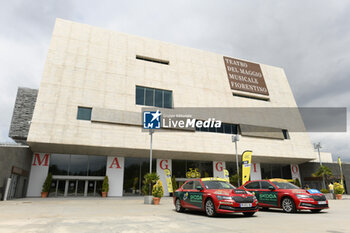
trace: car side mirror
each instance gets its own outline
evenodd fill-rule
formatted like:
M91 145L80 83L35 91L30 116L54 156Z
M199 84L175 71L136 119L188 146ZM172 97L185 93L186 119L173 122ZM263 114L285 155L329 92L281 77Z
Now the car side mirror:
M269 189L271 191L275 190L275 187L271 186L267 189Z
M202 191L203 189L203 187L201 186L196 186L196 190Z

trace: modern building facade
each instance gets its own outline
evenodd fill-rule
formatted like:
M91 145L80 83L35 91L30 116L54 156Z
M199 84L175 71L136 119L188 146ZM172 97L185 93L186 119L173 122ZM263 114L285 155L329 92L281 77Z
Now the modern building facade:
M105 175L109 176L110 187L109 196L140 195L143 176L149 171L150 139L148 132L142 129L142 112L144 107L153 107L164 112L174 111L178 108L200 108L202 117L196 120L205 120L211 116L210 108L217 109L264 108L296 108L297 106L283 69L267 65L250 62L217 54L99 28L65 20L57 19L54 29L39 90L32 103L36 106L26 111L30 118L14 117L25 108L15 107L10 134L16 141L25 141L33 153L27 193L28 198L40 196L42 184L49 172L53 174L53 182L49 196L99 196L102 182ZM232 134L239 134L238 151L239 156L246 150L253 150L251 180L278 177L301 180L299 164L315 160L317 156L306 132L295 132L289 128L288 115L280 115L265 120L263 125L258 123L265 114L254 114L244 111L234 117L229 114L222 117L222 126L218 128L183 130L173 128L153 133L153 170L157 172L166 186L164 169L168 168L179 183L187 179L186 174L190 169L197 169L201 176L223 176L225 168L232 174L236 173L234 144L231 139ZM323 162L332 162L330 154L323 154ZM302 125L302 121L298 118L294 121Z

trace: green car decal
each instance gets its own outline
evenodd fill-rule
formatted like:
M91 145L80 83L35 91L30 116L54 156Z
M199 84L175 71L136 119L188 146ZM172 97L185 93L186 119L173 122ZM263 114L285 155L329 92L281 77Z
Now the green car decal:
M254 191L255 195L259 202L266 204L277 206L278 206L278 197L277 192L269 191Z
M197 192L175 192L175 196L180 198L180 200L182 200L188 203L197 207L202 208L203 197L203 193Z

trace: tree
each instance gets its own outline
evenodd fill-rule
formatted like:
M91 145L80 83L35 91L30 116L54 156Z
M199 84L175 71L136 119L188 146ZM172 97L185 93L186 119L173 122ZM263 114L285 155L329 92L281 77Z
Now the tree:
M314 177L325 177L327 184L329 179L330 181L330 179L333 175L333 174L330 168L326 166L322 165L323 166L320 166L316 172L311 175Z
M242 184L242 180L241 175L240 177L237 173L233 175L228 179L230 179L230 183L235 186L238 187L238 179L240 180L240 184Z
M159 180L159 175L158 177L157 173L147 173L144 177L142 191L144 195L151 195L153 185Z
M108 176L105 176L102 186L102 192L106 192L106 194L109 190L109 181Z
M51 186L52 180L52 175L53 174L49 173L46 178L44 183L42 187L42 192L49 192Z

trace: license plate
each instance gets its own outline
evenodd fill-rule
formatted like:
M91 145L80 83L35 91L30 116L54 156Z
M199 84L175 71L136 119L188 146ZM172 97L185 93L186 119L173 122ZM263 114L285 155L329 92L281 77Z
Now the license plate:
M326 201L318 201L318 203L319 205L326 204Z
M240 203L240 207L252 207L252 203Z

